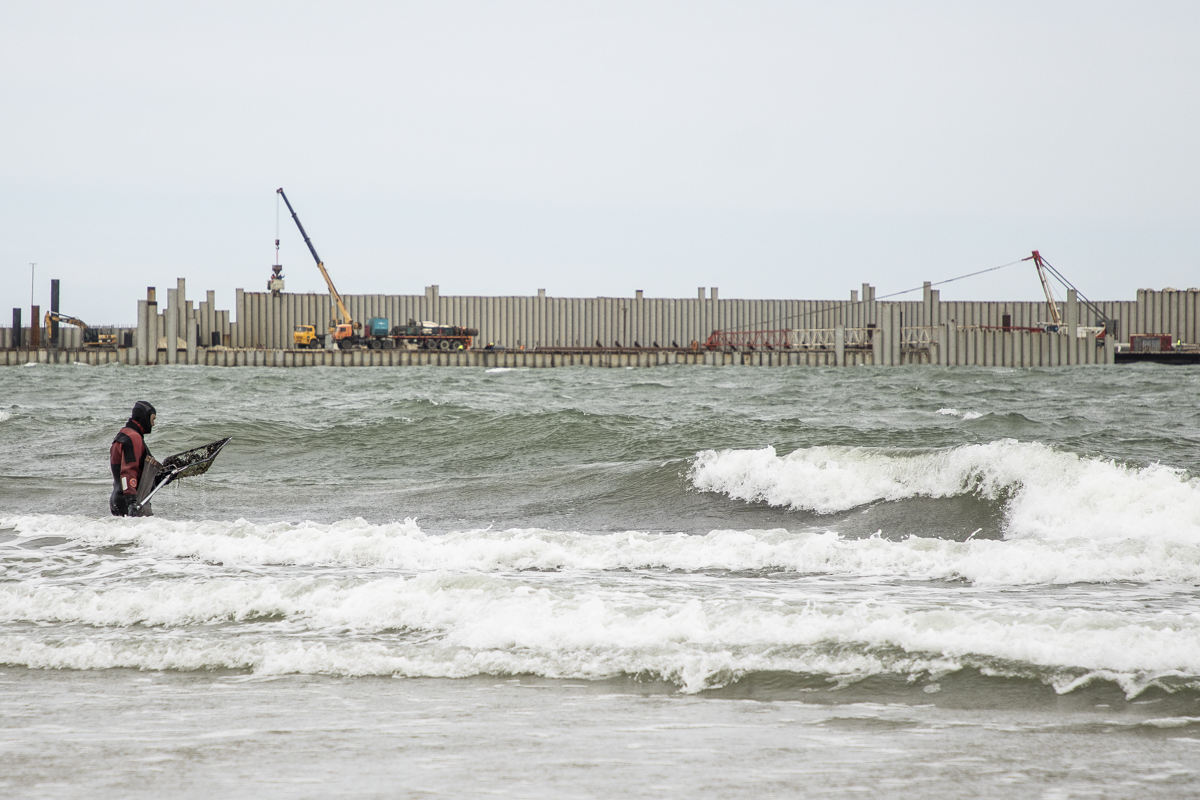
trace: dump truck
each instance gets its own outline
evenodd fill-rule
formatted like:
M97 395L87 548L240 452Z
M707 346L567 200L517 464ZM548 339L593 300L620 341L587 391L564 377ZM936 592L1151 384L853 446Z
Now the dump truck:
M324 348L326 334L318 334L314 325L297 325L294 327L293 340L294 347L304 349L320 349Z

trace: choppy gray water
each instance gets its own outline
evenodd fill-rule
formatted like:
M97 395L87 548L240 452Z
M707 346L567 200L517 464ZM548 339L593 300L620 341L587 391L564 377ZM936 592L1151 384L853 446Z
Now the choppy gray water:
M1153 367L1031 371L921 368L840 370L667 368L634 370L305 369L301 370L112 367L5 367L0 377L0 792L9 796L659 796L685 791L702 797L823 795L1187 797L1200 788L1200 370ZM107 446L135 399L156 404L160 423L147 443L158 457L230 435L233 439L209 474L160 493L153 520L108 518Z

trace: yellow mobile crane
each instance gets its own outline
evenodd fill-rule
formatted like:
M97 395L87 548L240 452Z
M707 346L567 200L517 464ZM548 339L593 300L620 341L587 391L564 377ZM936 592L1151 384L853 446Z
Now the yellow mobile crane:
M52 322L73 325L81 329L83 344L87 346L106 346L113 347L117 346L117 335L113 333L101 333L97 330L90 327L79 318L53 311L46 311L43 320L43 329L49 330Z
M328 333L341 349L346 349L357 342L355 332L362 324L355 322L346 308L323 263L285 194L283 189L279 188L277 192L286 204L328 287L331 297L333 325L329 326ZM324 336L316 335L314 325L297 325L293 335L294 344L299 347L316 348L323 344Z

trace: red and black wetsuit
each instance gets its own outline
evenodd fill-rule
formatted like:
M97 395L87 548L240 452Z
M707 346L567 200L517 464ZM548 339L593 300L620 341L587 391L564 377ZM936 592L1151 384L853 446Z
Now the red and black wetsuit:
M113 515L124 516L129 513L129 507L136 497L146 458L149 454L144 442L144 436L151 428L150 415L141 409L135 407L135 414L117 434L110 448L110 466L114 482L113 492L110 498L110 510Z

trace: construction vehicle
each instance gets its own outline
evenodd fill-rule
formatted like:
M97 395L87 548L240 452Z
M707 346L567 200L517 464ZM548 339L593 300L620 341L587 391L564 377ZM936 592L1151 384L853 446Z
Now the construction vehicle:
M375 350L384 349L420 349L450 351L470 349L478 333L477 329L443 325L429 321L419 323L410 319L407 325L390 327L386 318L375 317L366 321L364 336L353 336L350 344ZM321 349L324 345L325 335L316 333L314 325L298 325L294 327L293 340L296 348Z
M98 329L90 327L79 318L53 311L47 311L44 316L43 323L43 329L49 330L52 322L74 325L82 330L82 339L84 346L99 347L117 347L117 334L110 332L102 333Z
M420 349L450 351L471 349L474 339L478 334L478 329L455 326L442 325L436 322L426 321L419 322L410 318L406 325L393 327L390 332L390 340L397 346L415 347Z
M296 325L294 329L293 338L293 343L295 347L305 349L322 349L324 346L326 334L317 334L314 325Z
M449 351L470 349L478 333L477 329L443 325L431 321L417 322L411 318L406 325L389 326L387 318L375 317L369 319L364 327L364 335L355 339L369 349L419 349ZM302 327L312 326L297 326L297 332Z
M362 326L353 320L316 250L286 196L283 189L279 188L277 192L282 198L314 259L320 272L328 287L331 299L331 315L335 322L328 330L328 334L340 349L348 349L362 343L356 333ZM294 343L300 345L298 337L307 337L307 333L302 334L299 328L312 326L298 326L294 333ZM311 339L303 346L312 347ZM324 345L324 337L321 337L321 344Z
M362 329L363 333L351 338L350 343L356 346L361 346L370 349L389 349L393 347L393 343L387 338L389 334L389 324L387 318L375 317L367 320Z
M314 325L296 325L293 334L294 347L317 349L325 346L327 335L341 349L364 347L371 349L390 349L407 346L433 350L458 350L470 348L474 337L478 335L477 329L441 325L435 322L423 322L419 324L410 318L408 325L389 328L389 320L379 317L369 319L365 329L361 323L353 320L283 189L279 188L277 192L282 198L314 259L330 293L334 323L328 330L328 334L318 334ZM282 292L281 267L276 264L273 268L279 279L279 288Z

